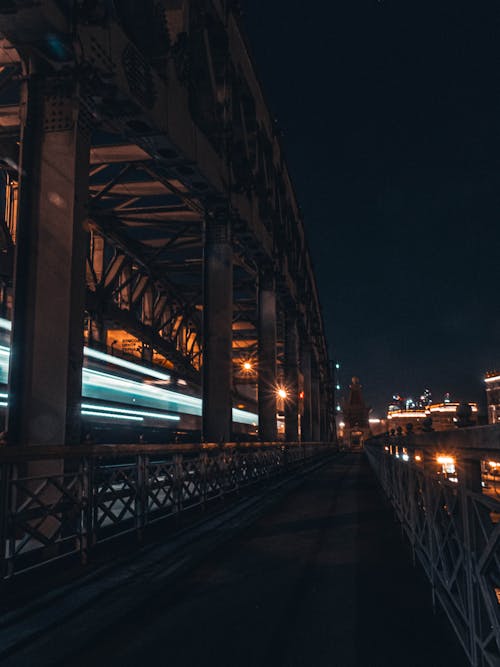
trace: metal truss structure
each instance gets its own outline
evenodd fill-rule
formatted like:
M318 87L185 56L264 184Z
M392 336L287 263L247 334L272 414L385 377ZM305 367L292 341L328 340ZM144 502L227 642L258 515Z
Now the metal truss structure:
M372 466L393 506L404 531L432 586L433 596L439 600L464 648L471 665L485 667L500 664L500 500L485 493L481 481L481 460L489 457L498 458L498 448L491 451L467 447L461 431L448 432L450 443L436 447L424 437L416 443L414 439L392 439L367 446L366 450ZM436 462L436 454L448 453L456 463L456 476L445 478Z
M9 435L14 443L37 443L42 411L51 425L44 444L74 441L78 396L84 316L88 345L109 345L109 330L123 330L139 341L144 362L161 359L174 373L203 388L204 408L203 428L205 440L229 440L231 402L242 399L248 407L258 407L261 439L276 440L276 385L287 385L289 400L285 412L287 440L298 440L300 411L303 440L334 439L333 395L328 354L316 284L302 220L276 128L265 101L242 28L237 3L227 0L146 0L142 2L103 0L9 0L0 6L0 165L3 175L3 213L0 217L2 307L4 316L13 316L13 354ZM49 383L37 379L47 367L61 368L60 376ZM244 388L249 384L258 385L258 399ZM252 373L241 372L242 363L252 360ZM47 391L55 398L47 406Z

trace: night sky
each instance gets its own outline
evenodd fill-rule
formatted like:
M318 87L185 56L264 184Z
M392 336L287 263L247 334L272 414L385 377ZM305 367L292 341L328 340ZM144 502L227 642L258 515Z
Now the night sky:
M429 386L436 400L449 390L453 398L484 401L482 377L486 370L500 369L500 224L500 11L498 2L471 1L350 0L315 3L302 0L245 0L244 21L267 98L279 126L302 210L315 266L332 356L341 360L343 385L353 374L360 375L367 398L380 417L394 392L415 396Z

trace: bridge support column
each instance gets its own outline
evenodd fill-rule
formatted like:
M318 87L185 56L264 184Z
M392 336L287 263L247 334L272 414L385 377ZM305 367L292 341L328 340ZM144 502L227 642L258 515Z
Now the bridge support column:
M259 281L258 308L258 399L259 421L259 436L262 441L273 441L277 440L276 371L277 328L276 313L276 296L274 276L269 272L262 272Z
M15 270L15 290L10 374L8 431L10 444L70 444L80 441L81 382L83 358L83 323L85 280L86 237L83 226L87 213L90 133L80 125L81 115L77 92L72 81L60 78L53 80L32 73L25 81L22 92L21 175Z
M233 253L230 220L227 209L206 216L205 227L203 292L203 364L202 373L203 395L203 414L202 435L205 442L230 441L232 428L232 331L233 309Z
M321 430L320 421L321 417L320 412L320 386L319 373L316 361L313 359L312 370L312 378L311 397L312 401L311 418L311 429L313 442L321 442Z
M295 311L292 313L287 313L285 320L285 383L288 396L285 401L285 438L287 442L294 442L298 441L299 434L298 425L298 345L297 322Z
M301 350L301 366L303 377L303 389L304 393L303 404L303 412L301 424L301 440L304 442L312 442L312 422L311 418L312 396L311 356L311 349L308 342L302 341Z

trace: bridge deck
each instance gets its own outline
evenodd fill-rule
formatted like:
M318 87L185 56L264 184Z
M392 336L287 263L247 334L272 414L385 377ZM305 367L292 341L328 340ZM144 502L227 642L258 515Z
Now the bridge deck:
M233 541L213 552L202 564L178 581L173 589L162 590L118 624L111 619L99 638L90 640L90 647L72 656L72 664L140 665L167 664L171 666L212 665L335 666L414 666L465 665L466 660L442 614L433 615L430 589L420 571L412 566L411 557L363 455L349 454L312 473L301 486ZM60 627L54 642L72 642L74 638ZM26 653L27 662L8 660L6 664L31 664ZM77 622L83 633L86 626L84 617ZM38 647L36 665L44 664ZM50 643L49 637L44 638L45 649Z

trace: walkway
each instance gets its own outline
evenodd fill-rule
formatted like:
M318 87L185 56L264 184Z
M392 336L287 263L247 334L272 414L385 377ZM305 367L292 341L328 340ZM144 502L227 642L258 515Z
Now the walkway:
M454 636L441 614L433 615L429 587L419 569L413 569L410 554L362 454L348 454L311 474L299 488L234 540L209 555L204 562L168 589L162 590L118 624L111 618L99 637L82 649L78 640L71 655L71 666L104 665L114 667L158 665L172 667L260 667L330 667L447 666L460 667L467 664ZM51 641L73 643L76 637L62 628L52 640L46 636L44 643L48 648ZM84 612L77 624L83 637L91 609ZM8 659L8 665L30 664L28 655L22 660ZM36 667L46 664L40 659L45 650L38 646Z

